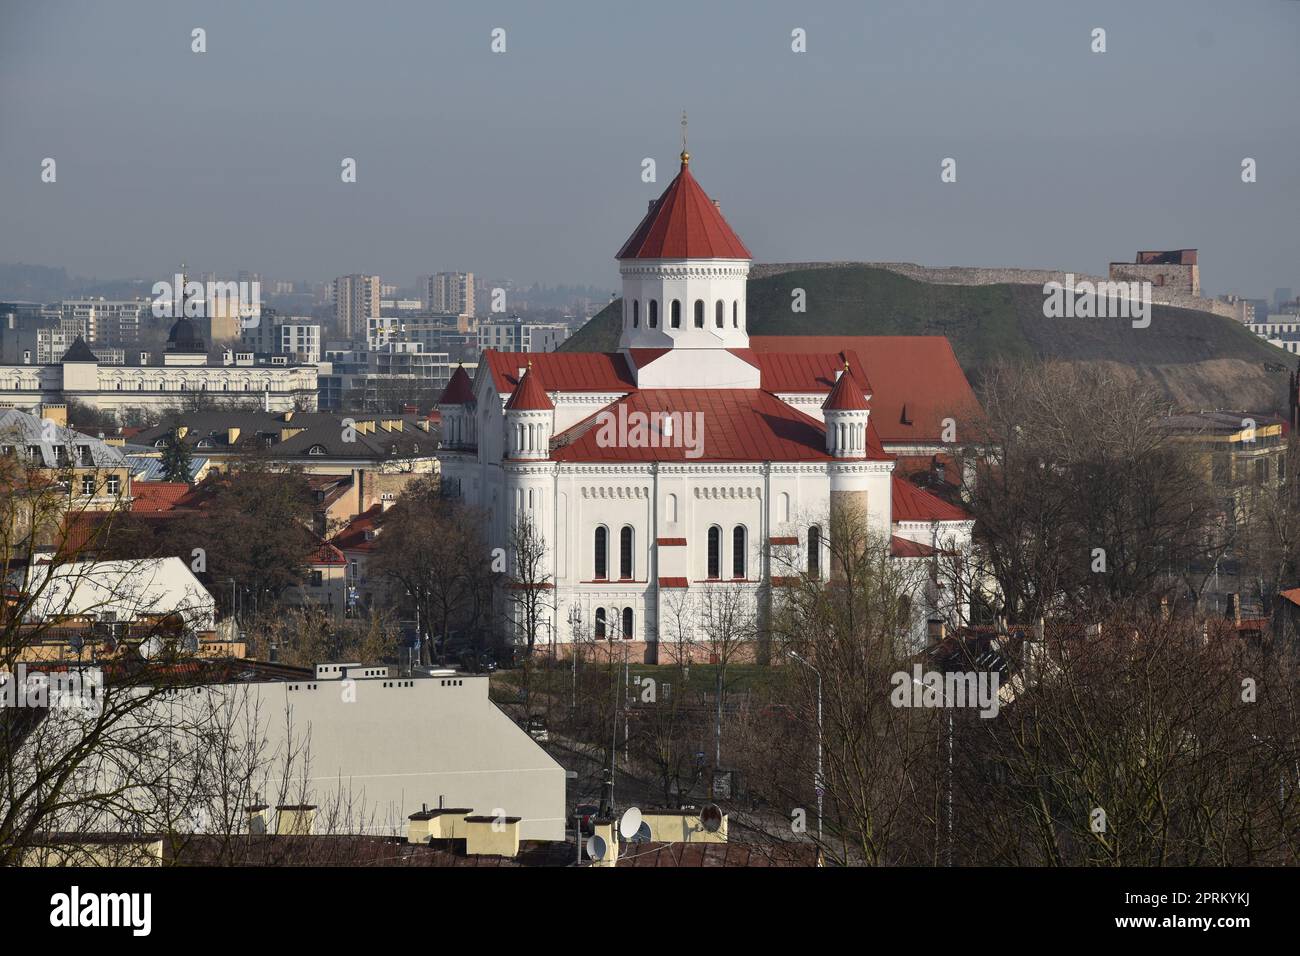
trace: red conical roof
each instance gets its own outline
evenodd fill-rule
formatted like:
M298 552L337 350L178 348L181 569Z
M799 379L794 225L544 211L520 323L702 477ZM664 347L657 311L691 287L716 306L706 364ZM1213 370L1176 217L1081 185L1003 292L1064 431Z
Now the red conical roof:
M847 411L870 410L862 389L856 382L850 372L849 366L846 361L844 369L829 394L822 407L826 411Z
M519 382L506 406L507 410L527 411L540 410L553 410L554 406L540 380L539 376L535 375L530 362L526 372Z
M474 399L471 380L461 364L452 375L446 388L439 399L437 405L461 405L473 403Z
M640 224L616 255L616 259L708 258L751 259L752 255L726 221L718 208L698 184L689 170L689 153L683 153L680 172L658 200L654 202Z

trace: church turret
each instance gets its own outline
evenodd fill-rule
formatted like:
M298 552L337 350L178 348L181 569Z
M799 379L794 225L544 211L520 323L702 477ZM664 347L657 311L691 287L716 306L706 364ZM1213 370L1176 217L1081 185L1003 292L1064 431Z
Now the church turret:
M746 284L752 255L724 218L717 203L707 196L691 174L689 153L683 148L679 173L658 200L652 201L646 215L618 253L623 293L622 335L619 348L735 349L748 347L746 316Z
M822 408L826 427L826 451L835 458L865 458L867 453L867 437L870 409L863 390L851 374L847 360Z
M473 448L477 443L473 408L475 400L471 381L463 366L459 364L438 401L438 407L442 421L442 444L448 448Z
M554 405L530 363L505 406L508 453L509 458L529 460L544 460L550 457L549 444L554 429Z

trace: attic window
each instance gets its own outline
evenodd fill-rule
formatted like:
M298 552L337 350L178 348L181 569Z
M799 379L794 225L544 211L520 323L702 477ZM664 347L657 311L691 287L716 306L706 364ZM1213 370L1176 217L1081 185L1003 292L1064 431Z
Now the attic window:
M904 403L900 413L900 424L909 425L913 424L913 423L908 414L906 402Z
M313 446L309 449L308 454L314 456L322 456L326 453L325 448L321 445L318 444Z

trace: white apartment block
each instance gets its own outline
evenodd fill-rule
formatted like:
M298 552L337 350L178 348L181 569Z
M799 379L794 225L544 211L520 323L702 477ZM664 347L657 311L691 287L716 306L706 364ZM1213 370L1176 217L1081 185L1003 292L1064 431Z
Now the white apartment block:
M570 328L565 324L533 323L516 320L480 323L478 330L478 344L480 351L490 348L513 352L552 352L570 336Z

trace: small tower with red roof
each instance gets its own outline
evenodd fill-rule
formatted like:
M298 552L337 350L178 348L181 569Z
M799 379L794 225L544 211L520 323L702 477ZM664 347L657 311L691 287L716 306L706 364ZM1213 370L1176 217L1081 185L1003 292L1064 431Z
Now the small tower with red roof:
M850 366L847 360L831 391L822 406L826 428L826 452L835 458L860 459L867 457L868 428L870 409L863 389L851 373Z
M505 407L506 426L509 458L521 460L544 460L550 457L549 443L554 429L554 415L555 407L538 375L534 371L530 361Z
M443 446L450 449L464 449L474 447L477 443L473 409L475 402L472 383L462 364L458 366L438 402L438 409L441 415Z

